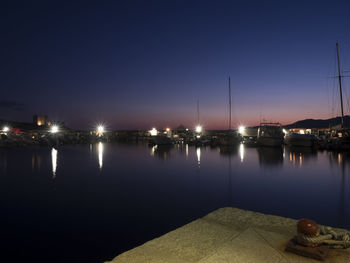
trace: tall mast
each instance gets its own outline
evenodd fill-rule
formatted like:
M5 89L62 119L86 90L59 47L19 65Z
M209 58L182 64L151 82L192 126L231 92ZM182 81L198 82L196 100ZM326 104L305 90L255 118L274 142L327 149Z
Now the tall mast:
M230 75L229 77L229 130L231 130L231 92L230 79Z
M342 77L341 74L340 65L339 54L338 43L336 43L337 56L338 70L339 87L340 91L340 95L341 109L341 128L344 128L344 122L343 105L342 93L341 78Z
M197 125L201 124L199 122L199 99L197 99Z

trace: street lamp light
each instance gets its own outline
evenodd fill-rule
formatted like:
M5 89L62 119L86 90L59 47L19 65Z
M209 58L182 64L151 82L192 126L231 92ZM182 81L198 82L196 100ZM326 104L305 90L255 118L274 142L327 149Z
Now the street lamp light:
M153 129L149 131L151 136L157 136L158 134L158 130L157 132L156 128L151 128Z
M50 132L54 134L58 132L59 131L59 127L57 125L53 125L51 128Z
M105 130L104 126L102 125L98 125L97 130L97 134L100 136L102 136Z
M243 126L239 126L239 133L242 135L245 131L245 127Z

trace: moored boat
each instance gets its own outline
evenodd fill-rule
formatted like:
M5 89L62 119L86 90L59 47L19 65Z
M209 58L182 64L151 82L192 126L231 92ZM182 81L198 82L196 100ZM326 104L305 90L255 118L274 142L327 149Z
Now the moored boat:
M230 130L219 135L218 140L219 140L219 144L223 146L230 146L237 145L242 141L242 137L236 131Z
M312 147L317 145L317 138L315 135L309 134L289 133L291 134L287 134L284 139L285 144L289 145L290 146L297 146L308 147Z
M350 129L344 129L346 128L335 131L334 134L333 132L330 142L331 142L330 147L331 149L338 150L350 150Z
M173 144L173 140L169 137L165 135L156 135L158 136L153 136L152 139L152 143L156 145L169 145Z
M284 134L282 130L281 125L280 123L274 123L270 122L272 123L261 123L257 134L257 141L260 146L280 146L283 144Z

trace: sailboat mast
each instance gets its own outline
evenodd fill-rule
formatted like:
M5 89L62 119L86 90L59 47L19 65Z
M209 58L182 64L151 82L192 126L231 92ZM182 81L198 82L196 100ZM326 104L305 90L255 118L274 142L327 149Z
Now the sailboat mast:
M344 126L344 121L343 104L342 92L341 79L342 76L341 75L340 65L339 54L338 43L336 43L337 56L338 70L339 87L340 91L340 95L341 109L341 128L345 127Z
M230 79L230 75L229 77L229 130L231 130L231 90Z
M199 99L197 99L197 125L199 125Z

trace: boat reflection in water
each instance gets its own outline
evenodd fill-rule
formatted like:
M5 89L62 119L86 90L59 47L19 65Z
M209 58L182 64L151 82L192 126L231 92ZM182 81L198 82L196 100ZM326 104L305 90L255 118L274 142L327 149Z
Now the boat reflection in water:
M54 179L56 177L57 163L57 155L58 151L54 148L52 148L51 152L52 168L52 178Z
M178 144L174 144L172 147L175 149L172 151L179 153L179 155L185 155L187 160L188 156L188 144L184 144L180 143Z
M332 151L333 152L329 152L330 168L335 169L335 173L340 167L340 174L341 176L339 194L339 208L337 224L340 227L346 228L345 216L346 218L345 205L345 201L346 195L345 197L346 181L346 166L349 166L350 162L350 154L349 152L345 153L336 152Z
M225 146L221 145L219 148L220 155L227 156L233 156L237 154L238 152L238 147L239 147L238 145L234 146Z
M283 164L283 151L282 147L258 147L257 149L260 167L265 167L282 166Z
M336 166L344 167L345 170L345 166L349 166L350 164L350 152L343 152L333 151L329 151L328 153L330 164L331 167Z
M172 150L173 146L174 145L154 145L151 149L151 156L157 156L159 159L166 160L170 158L170 151Z
M298 165L297 164L301 167L304 163L306 161L308 161L317 158L317 150L314 149L310 147L295 146L291 146L289 147L285 147L285 155L288 160L294 165Z
M99 169L102 170L103 164L103 158L104 146L102 142L99 142L98 145L98 161Z

